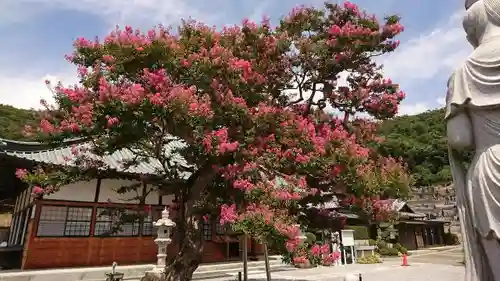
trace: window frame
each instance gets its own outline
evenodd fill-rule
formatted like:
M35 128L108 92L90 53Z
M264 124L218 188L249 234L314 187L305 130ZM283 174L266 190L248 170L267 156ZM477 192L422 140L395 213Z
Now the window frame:
M66 205L48 204L44 204L40 206L40 212L38 218L37 226L36 231L36 237L43 238L81 238L90 237L92 232L92 227L94 208L90 206L76 206ZM40 226L45 222L64 222L64 227L62 235L40 235ZM84 235L69 235L66 233L67 227L68 222L83 222L88 223L89 227L88 234ZM65 210L65 215L64 221L60 220L52 220L42 219L42 214L44 207L53 207L63 209ZM73 220L75 219L68 220L69 209L86 209L90 210L90 216L89 220Z
M213 241L214 237L213 232L214 229L213 228L212 221L208 220L202 220L201 224L202 230L202 234L204 241Z
M105 238L109 238L132 237L140 237L141 235L141 230L144 231L141 228L140 224L140 220L132 222L133 223L126 223L132 225L132 231L131 235L127 235L123 233L124 231L118 233L107 235L100 234L96 234L97 228L98 223L106 223L110 222L112 227L114 221L104 220L100 220L99 218L100 214L100 210L112 209L113 210L122 210L126 212L131 210L131 208L126 206L122 207L110 206L112 207L100 206L96 206L94 227L92 232L92 236L94 237ZM134 234L134 226L137 225L137 232L138 233ZM125 224L121 226L123 227Z
M161 218L161 213L164 209L164 207L152 207L151 210L148 215L144 217L144 219L142 229L142 236L149 237L156 236L156 228L153 224L159 219ZM151 228L151 233L145 233L145 225L149 223ZM150 221L145 220L150 217Z
M228 231L229 227L227 224L221 224L220 222L220 218L218 218L216 222L215 220L215 234L218 236L223 236L228 235Z
M139 219L134 223L132 227L137 230L132 230L132 235L123 235L123 233L112 235L96 235L96 226L101 222L109 222L105 220L99 220L99 215L102 210L107 209L111 209L128 210L134 213L138 205L134 204L121 204L117 203L109 204L102 202L77 202L73 201L41 200L36 205L36 214L33 220L34 224L34 237L41 238L85 238L92 237L105 238L148 237L154 237L157 233L156 229L153 225L155 221L161 217L161 212L166 207L163 205L152 205L152 211L144 213L144 220L142 226ZM68 216L72 208L79 209L88 209L91 211L90 222L86 220L78 220L78 222L83 222L90 223L88 235L82 236L66 235L68 223L75 222L75 220L69 220ZM48 223L64 223L63 235L39 235L39 230L41 226ZM48 207L58 209L58 213L65 211L64 220L48 220L42 218L43 209ZM11 239L9 234L9 241L14 238L14 232ZM12 232L16 225L10 227ZM14 216L19 214L15 212ZM31 210L27 213L31 214Z

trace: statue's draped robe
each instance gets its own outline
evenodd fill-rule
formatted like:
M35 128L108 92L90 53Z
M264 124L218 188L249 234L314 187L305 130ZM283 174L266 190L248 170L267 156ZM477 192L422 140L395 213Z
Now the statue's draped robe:
M500 244L498 240L500 236L500 46L500 37L492 37L483 41L454 73L449 82L449 89L446 101L446 119L461 118L460 115L469 117L462 121L463 126L462 131L455 125L455 134L472 134L471 138L474 150L474 157L467 171L463 166L458 152L454 150L451 141L449 152L454 185L456 191L458 215L461 223L466 263L466 281L500 281Z

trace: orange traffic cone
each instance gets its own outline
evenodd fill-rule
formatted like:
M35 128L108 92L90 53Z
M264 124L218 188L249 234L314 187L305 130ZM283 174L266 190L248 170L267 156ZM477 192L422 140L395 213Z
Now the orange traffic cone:
M402 257L402 262L401 266L409 266L408 261L407 254L403 254Z

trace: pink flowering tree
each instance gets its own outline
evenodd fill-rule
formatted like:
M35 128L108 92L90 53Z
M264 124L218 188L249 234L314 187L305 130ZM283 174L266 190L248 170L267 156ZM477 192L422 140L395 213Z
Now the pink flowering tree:
M220 223L230 224L234 230L260 239L279 251L292 252L299 248L299 225L307 227L306 205L329 201L327 194L339 189L358 198L374 196L384 197L405 193L408 186L408 177L404 166L396 160L379 157L370 144L378 141L368 129L372 121L356 119L356 113L371 115L371 120L384 119L394 116L404 95L390 79L383 78L373 57L393 51L400 43L393 38L404 30L396 16L389 16L382 22L360 10L356 5L347 2L342 5L327 4L324 8L301 7L293 10L274 27L267 18L258 23L245 19L242 24L217 29L192 21L184 22L175 33L161 26L143 33L130 27L114 30L103 40L76 39L74 53L66 58L77 67L81 84L69 87L59 85L52 87L56 104L49 107L38 128L30 128L34 132L39 132L41 141L58 144L68 139L80 139L87 142L87 146L75 149L72 165L58 168L57 181L52 181L52 172L23 175L35 184L37 195L56 191L58 181L62 183L108 170L102 157L120 150L127 150L135 156L121 164L128 167L144 162L154 163L157 169L154 175L142 175L140 179L166 194L173 194L177 197L175 238L179 251L166 268L165 280L189 280L201 261L204 241L198 223L204 219L220 219ZM346 85L337 85L341 73L347 74Z

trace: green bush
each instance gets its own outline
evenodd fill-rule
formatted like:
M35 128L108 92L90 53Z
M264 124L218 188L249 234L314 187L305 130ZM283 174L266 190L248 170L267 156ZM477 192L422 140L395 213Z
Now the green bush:
M394 246L395 249L402 254L408 254L408 252L407 248L406 248L399 243L396 243Z
M378 249L388 248L387 244L388 243L382 240L380 240L376 242L376 245Z
M381 256L397 256L399 255L399 251L395 248L379 248L379 250L378 251Z
M377 246L377 241L373 239L369 239L369 245L372 246Z
M306 236L305 242L310 245L314 244L315 243L317 239L315 235L312 233L308 232L306 233L305 234L305 238Z
M356 262L360 264L371 264L382 263L382 261L379 255L375 254L374 255L370 255L359 257Z
M450 232L446 232L443 236L445 244L448 245L459 245L460 243L458 236L455 234Z
M347 229L355 230L354 231L353 235L355 240L366 240L370 239L369 235L369 231L368 227L364 226L346 226L346 230Z

